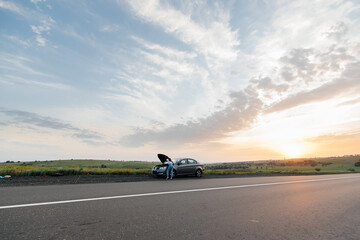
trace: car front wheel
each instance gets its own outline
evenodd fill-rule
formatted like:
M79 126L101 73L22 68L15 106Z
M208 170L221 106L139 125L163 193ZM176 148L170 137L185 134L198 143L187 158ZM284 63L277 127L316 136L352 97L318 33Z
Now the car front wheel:
M199 169L198 169L195 174L196 177L200 178L202 175L202 171Z

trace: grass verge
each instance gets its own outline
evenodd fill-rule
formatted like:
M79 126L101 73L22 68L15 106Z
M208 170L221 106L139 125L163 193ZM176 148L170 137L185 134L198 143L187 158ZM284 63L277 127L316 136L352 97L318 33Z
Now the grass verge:
M117 169L95 168L79 168L47 167L29 166L25 166L7 165L5 166L0 166L0 175L2 176L6 175L17 176L50 176L73 175L146 175L151 173L150 169Z

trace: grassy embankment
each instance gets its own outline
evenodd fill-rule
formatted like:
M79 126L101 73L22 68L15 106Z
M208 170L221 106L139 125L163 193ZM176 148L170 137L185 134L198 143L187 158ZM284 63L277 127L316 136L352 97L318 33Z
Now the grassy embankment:
M24 162L16 162L0 163L0 175L25 176L32 176L75 175L145 175L151 173L151 168L156 164L149 162L133 162L121 161L99 160L56 160L54 161L46 161Z
M57 160L55 161L15 162L0 163L0 175L25 176L70 175L144 175L151 174L151 167L159 163L143 162L111 161L109 160ZM336 157L327 158L278 160L255 161L207 164L205 166L206 169L205 174L210 175L225 175L234 174L238 175L249 174L310 174L333 173L343 173L360 172L360 166L356 168L355 163L360 161L360 155L354 155L356 156Z

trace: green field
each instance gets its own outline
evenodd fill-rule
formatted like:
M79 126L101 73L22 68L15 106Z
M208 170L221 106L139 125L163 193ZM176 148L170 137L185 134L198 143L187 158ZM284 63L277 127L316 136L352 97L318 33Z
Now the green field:
M152 166L156 165L156 163L135 161L122 161L100 160L56 160L52 161L44 161L22 162L12 162L0 163L0 176L6 175L19 176L30 176L63 175L143 175L150 174Z
M98 160L55 160L51 161L15 162L8 161L4 163L0 163L0 176L8 175L15 176L33 176L76 175L146 175L151 174L151 168L160 162L128 161ZM355 166L355 163L360 162L360 155L351 155L351 156L320 158L315 158L280 160L249 161L241 162L234 162L205 164L206 170L204 174L210 175L245 174L310 174L333 173L345 173L360 172L360 166Z
M83 168L99 168L122 169L148 169L156 164L151 162L135 161L124 161L102 160L54 160L52 161L43 161L12 163L14 165L21 166L25 166L48 167L53 167L78 168L76 167Z

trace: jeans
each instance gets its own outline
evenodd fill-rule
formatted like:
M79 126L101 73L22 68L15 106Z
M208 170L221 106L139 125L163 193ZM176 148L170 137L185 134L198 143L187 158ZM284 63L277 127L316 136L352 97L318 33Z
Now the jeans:
M170 163L168 164L167 173L167 177L169 177L169 172L171 172L171 178L173 178L173 167L172 163Z

